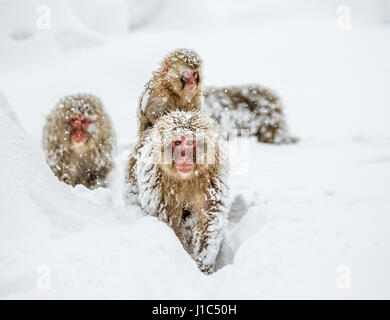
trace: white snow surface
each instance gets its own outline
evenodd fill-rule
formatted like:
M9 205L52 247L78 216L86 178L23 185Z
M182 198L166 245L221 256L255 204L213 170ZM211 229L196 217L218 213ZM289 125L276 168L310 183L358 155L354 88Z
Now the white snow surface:
M0 299L119 298L141 299L302 298L390 298L390 237L389 233L390 215L390 80L390 28L384 24L368 22L352 18L352 29L343 31L336 27L336 7L323 13L321 7L310 13L302 13L299 17L279 12L276 19L248 19L240 10L235 16L228 10L236 8L229 2L231 6L211 7L198 19L202 27L190 24L180 28L167 17L169 6L154 24L124 34L121 25L100 34L101 25L92 31L75 16L64 18L52 30L36 31L33 36L21 39L9 37L15 30L15 21L0 23L0 254ZM216 273L208 277L201 273L170 228L154 217L146 216L139 207L123 202L123 173L127 158L136 140L138 96L167 51L182 47L194 48L204 60L205 85L223 86L258 82L276 91L282 97L291 133L301 138L299 143L291 145L264 145L248 139L246 152L230 152L233 163L244 164L245 171L232 169L230 180L233 202ZM73 188L58 181L45 163L40 143L45 117L63 95L87 91L100 97L113 122L118 142L115 167L107 189L89 190L81 186ZM266 12L273 12L270 1L250 2L251 17L264 6ZM70 6L66 1L60 1L63 8ZM219 17L209 22L210 15Z

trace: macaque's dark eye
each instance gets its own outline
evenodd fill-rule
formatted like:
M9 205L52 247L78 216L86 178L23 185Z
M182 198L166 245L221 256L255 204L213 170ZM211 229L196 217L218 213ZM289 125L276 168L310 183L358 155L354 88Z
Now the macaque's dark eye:
M198 78L199 75L198 72L194 72L193 75L194 78Z
M84 125L87 121L86 119L82 119L81 121Z
M174 140L174 145L177 146L181 145L182 143L182 141L180 140L176 140L175 142Z
M71 119L72 122L77 122L77 118L74 117L72 118Z

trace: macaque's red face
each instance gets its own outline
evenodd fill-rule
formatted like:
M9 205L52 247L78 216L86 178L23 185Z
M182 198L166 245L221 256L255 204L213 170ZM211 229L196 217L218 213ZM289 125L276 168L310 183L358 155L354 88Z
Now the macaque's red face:
M197 88L199 81L199 73L197 69L196 69L187 68L182 71L181 75L180 80L183 86L183 89L192 92Z
M183 137L176 139L172 140L172 157L176 171L182 175L186 175L192 172L195 168L195 164L196 146L197 142L194 138L190 137Z
M87 137L88 132L87 131L88 127L90 124L90 120L88 117L80 115L74 115L69 118L69 123L71 130L71 137L73 142L76 143L84 143Z
M162 69L162 73L165 75L166 79L173 90L180 96L185 96L191 98L198 93L201 85L201 67L196 68L192 68L184 64L172 64L174 65L165 64Z

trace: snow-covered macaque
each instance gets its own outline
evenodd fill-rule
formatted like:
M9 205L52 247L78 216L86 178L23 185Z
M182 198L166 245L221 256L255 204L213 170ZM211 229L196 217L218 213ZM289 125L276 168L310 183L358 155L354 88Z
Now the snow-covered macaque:
M237 86L222 88L209 87L205 89L204 96L204 111L217 121L224 130L237 129L249 129L249 134L257 137L259 142L275 144L290 143L295 143L298 139L290 135L287 127L283 110L283 106L279 97L272 91L259 85L247 85L243 86Z
M47 118L42 140L46 158L48 164L56 176L62 181L73 186L80 184L92 189L97 187L106 185L107 176L113 165L112 160L112 154L114 146L114 136L109 116L105 113L101 102L97 97L87 94L78 94L63 97L52 111Z
M153 125L160 116L172 110L180 110L184 111L197 110L201 110L201 93L202 71L202 62L199 56L195 51L188 49L177 49L166 56L158 70L154 72L152 79L145 85L144 91L139 100L139 106L138 113L140 126L139 131L140 135L145 130Z
M173 111L159 118L152 128L148 129L144 132L130 157L129 166L127 172L128 194L131 198L135 198L146 213L157 217L168 224L174 231L184 247L197 263L201 271L209 274L213 272L215 262L223 235L223 228L227 219L227 207L228 191L227 182L228 164L218 126L215 121L201 111Z

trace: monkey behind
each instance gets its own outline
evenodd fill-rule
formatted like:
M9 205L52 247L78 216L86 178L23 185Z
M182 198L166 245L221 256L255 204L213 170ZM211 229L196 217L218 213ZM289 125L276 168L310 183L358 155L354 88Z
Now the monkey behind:
M194 51L189 49L177 49L168 54L163 60L159 69L155 71L152 78L146 85L143 93L140 98L138 111L139 125L139 134L141 135L143 131L154 125L158 118L172 110L190 111L193 110L201 110L201 92L203 78L202 71L202 61L198 54Z
M256 136L259 142L275 144L294 143L299 140L290 134L286 123L286 119L281 101L275 92L267 88L254 84L256 85L249 85L226 87L219 88L213 87L208 87L204 92L204 111L217 121L225 130L236 129L248 129L251 136Z
M101 101L95 96L88 94L77 94L63 97L52 111L47 118L44 129L42 142L47 162L55 175L62 181L73 186L81 184L89 188L104 186L106 182L107 175L113 166L112 161L112 154L114 146L114 136L110 119L103 109Z

